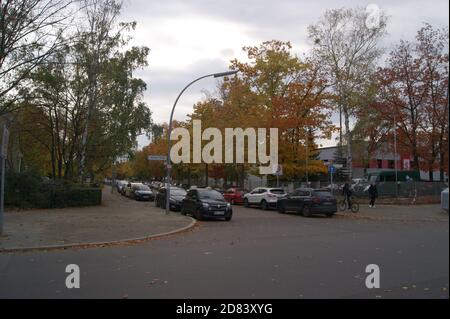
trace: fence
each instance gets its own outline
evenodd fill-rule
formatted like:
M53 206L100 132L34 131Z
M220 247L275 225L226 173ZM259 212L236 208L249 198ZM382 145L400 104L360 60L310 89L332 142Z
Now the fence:
M448 184L441 182L413 181L408 182L383 182L377 183L378 196L382 198L393 198L397 197L402 198L433 197L437 197L440 196L442 191L448 187ZM328 189L337 195L342 194L344 183L337 183L332 185L328 182L313 181L308 183L304 182L281 182L280 180L279 186L289 192L297 188L301 188ZM353 184L352 187L353 193L355 197L368 197L368 192L369 182L360 182L362 183ZM277 187L276 182L271 181L267 183L269 187Z

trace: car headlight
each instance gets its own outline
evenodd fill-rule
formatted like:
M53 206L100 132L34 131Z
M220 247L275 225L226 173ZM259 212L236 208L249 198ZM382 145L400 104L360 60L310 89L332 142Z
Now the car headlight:
M209 208L210 205L207 203L202 203L203 207L205 208Z
M227 203L227 208L231 208L231 204L229 203Z

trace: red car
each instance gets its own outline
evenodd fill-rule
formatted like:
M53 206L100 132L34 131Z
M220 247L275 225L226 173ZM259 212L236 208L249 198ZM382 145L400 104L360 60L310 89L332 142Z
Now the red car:
M243 195L244 197L245 192L242 190L238 188L231 188L227 190L226 190L223 195L226 201L232 204L243 204L244 200Z

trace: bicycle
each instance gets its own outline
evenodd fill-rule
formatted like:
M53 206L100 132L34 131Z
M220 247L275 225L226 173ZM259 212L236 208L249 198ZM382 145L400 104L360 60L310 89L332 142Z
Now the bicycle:
M359 210L359 203L356 202L353 197L350 197L351 204L350 209L352 213L357 213ZM338 202L338 206L340 211L346 211L348 206L347 204L346 197Z

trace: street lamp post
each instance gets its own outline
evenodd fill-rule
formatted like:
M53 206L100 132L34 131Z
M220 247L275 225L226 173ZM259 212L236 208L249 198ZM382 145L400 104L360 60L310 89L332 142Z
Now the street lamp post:
M396 124L396 118L394 113L394 161L395 177L395 181L396 197L398 197L398 177L397 160L397 143Z
M233 75L239 71L235 70L236 71L230 71L205 75L198 78L194 80L184 87L184 89L180 92L175 101L173 107L171 111L169 125L167 140L168 144L167 157L166 168L167 172L166 179L166 214L168 214L170 209L170 195L171 173L171 158L170 154L171 144L171 139L170 139L172 128L172 123L174 111L177 103L182 94L186 91L186 89L194 83L200 80L208 77L212 77L216 78L221 77Z
M308 139L309 141L309 127L306 134L306 163L305 167L306 171L306 187L309 187L309 177L308 166L309 148Z

